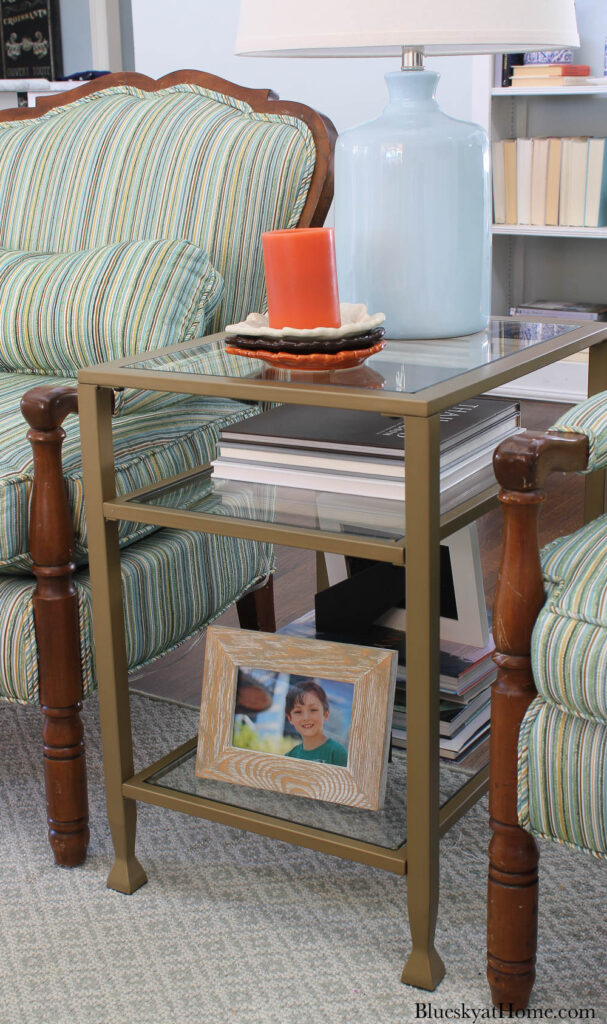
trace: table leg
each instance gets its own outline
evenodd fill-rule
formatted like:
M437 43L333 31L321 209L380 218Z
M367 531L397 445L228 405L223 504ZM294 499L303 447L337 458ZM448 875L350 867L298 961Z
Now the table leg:
M585 482L584 521L588 522L605 512L605 471L601 470L587 475ZM588 376L588 393L589 397L607 389L607 340L589 349Z
M433 991L444 975L444 965L434 945L439 889L439 602L440 598L439 507L439 415L428 418L405 417L406 535L407 699L407 856L408 872L407 897L412 948L402 975L402 982Z
M103 502L116 496L111 420L113 390L89 385L79 385L79 401L88 540L96 645L96 662L108 817L115 851L115 861L107 880L107 886L129 895L146 882L146 874L135 856L136 802L122 796L122 783L134 774L122 592L117 523L104 521Z

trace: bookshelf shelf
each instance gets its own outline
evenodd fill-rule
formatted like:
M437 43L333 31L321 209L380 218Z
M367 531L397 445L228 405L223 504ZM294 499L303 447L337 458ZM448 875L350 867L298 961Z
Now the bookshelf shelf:
M540 88L536 87L508 87L504 88L500 87L492 88L491 96L515 100L521 96L530 97L538 97L543 96L560 98L566 96L607 98L607 79L605 83L581 86L552 87L548 86Z
M555 238L576 238L583 239L588 238L607 239L607 227L598 227L594 228L586 227L543 226L516 224L494 224L492 229L494 235L509 235L532 236Z

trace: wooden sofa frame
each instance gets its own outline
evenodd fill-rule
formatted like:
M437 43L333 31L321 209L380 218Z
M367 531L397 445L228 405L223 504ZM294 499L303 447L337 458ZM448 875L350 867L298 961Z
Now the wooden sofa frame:
M80 712L83 704L77 600L73 579L74 536L62 469L61 448L65 434L61 425L66 416L78 413L77 391L73 388L41 385L30 390L21 401L21 410L30 427L27 435L33 447L34 471L29 527L29 546L37 582L33 598L38 657L40 699L43 715L43 754L49 840L57 864L74 867L85 859L89 836L85 749ZM254 111L290 115L308 124L316 146L316 164L298 227L322 226L331 202L333 191L333 153L337 131L326 117L297 102L281 102L271 90L244 88L207 73L195 71L178 71L156 81L138 73L114 73L58 96L40 98L35 109L3 111L0 121L34 119L52 107L66 105L90 93L120 85L130 85L146 91L155 91L181 83L192 83L247 102ZM272 577L236 602L241 628L275 630L272 579Z
M517 823L517 755L518 735L523 716L536 694L530 658L532 628L545 599L539 548L538 514L545 497L543 485L551 471L582 471L588 466L588 440L586 435L551 431L544 433L524 432L500 444L494 455L494 470L501 489L499 497L504 509L504 540L493 614L493 625L498 673L492 694L489 809L492 834L489 849L487 972L494 1004L526 1008L534 982L537 941L538 881L538 848L535 839ZM586 519L592 518L602 501L603 472L598 472L587 480Z

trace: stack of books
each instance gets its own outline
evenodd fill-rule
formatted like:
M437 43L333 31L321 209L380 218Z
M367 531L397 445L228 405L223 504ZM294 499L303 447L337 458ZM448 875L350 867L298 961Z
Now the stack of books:
M607 304L601 303L579 302L579 303L563 301L542 299L536 299L529 302L523 302L518 306L510 308L510 316L537 316L558 318L559 316L577 320L581 322L590 321L602 322L607 321Z
M442 641L440 660L440 756L446 760L459 763L487 738L490 726L490 691L497 674L497 668L492 660L493 642L482 648ZM365 630L358 629L355 633L320 631L316 629L314 612L310 611L278 631L286 635L384 648L398 651L398 664L392 724L392 743L395 748L406 749L406 637L402 632L372 624Z
M316 491L323 495L351 495L371 498L377 502L403 502L405 497L404 432L402 417L386 417L381 413L282 405L223 429L213 470L214 479L282 486ZM440 416L441 444L441 508L444 512L493 484L492 455L498 443L519 429L519 403L499 398L480 397L451 407Z
M511 87L551 87L555 86L580 85L587 84L590 74L590 67L586 65L577 65L565 63L556 63L552 64L537 64L513 66L511 70Z
M519 138L492 142L494 223L598 227L607 225L607 140L603 138Z
M483 648L441 641L440 664L440 757L451 761L460 762L488 737L490 726L491 687L496 678L497 667L491 658L495 648L492 640ZM392 741L394 746L406 748L406 664L401 664L400 658L396 684L392 731Z

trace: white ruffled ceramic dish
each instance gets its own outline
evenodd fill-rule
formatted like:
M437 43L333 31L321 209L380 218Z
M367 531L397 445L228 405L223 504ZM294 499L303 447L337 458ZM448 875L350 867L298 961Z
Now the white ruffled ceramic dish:
M278 329L268 327L268 314L251 313L240 323L227 325L224 329L226 333L235 335L278 339L284 337L328 339L337 339L366 333L379 327L385 320L385 315L381 313L369 314L364 303L340 303L341 319L340 328L319 327L312 329L300 329L289 327Z

